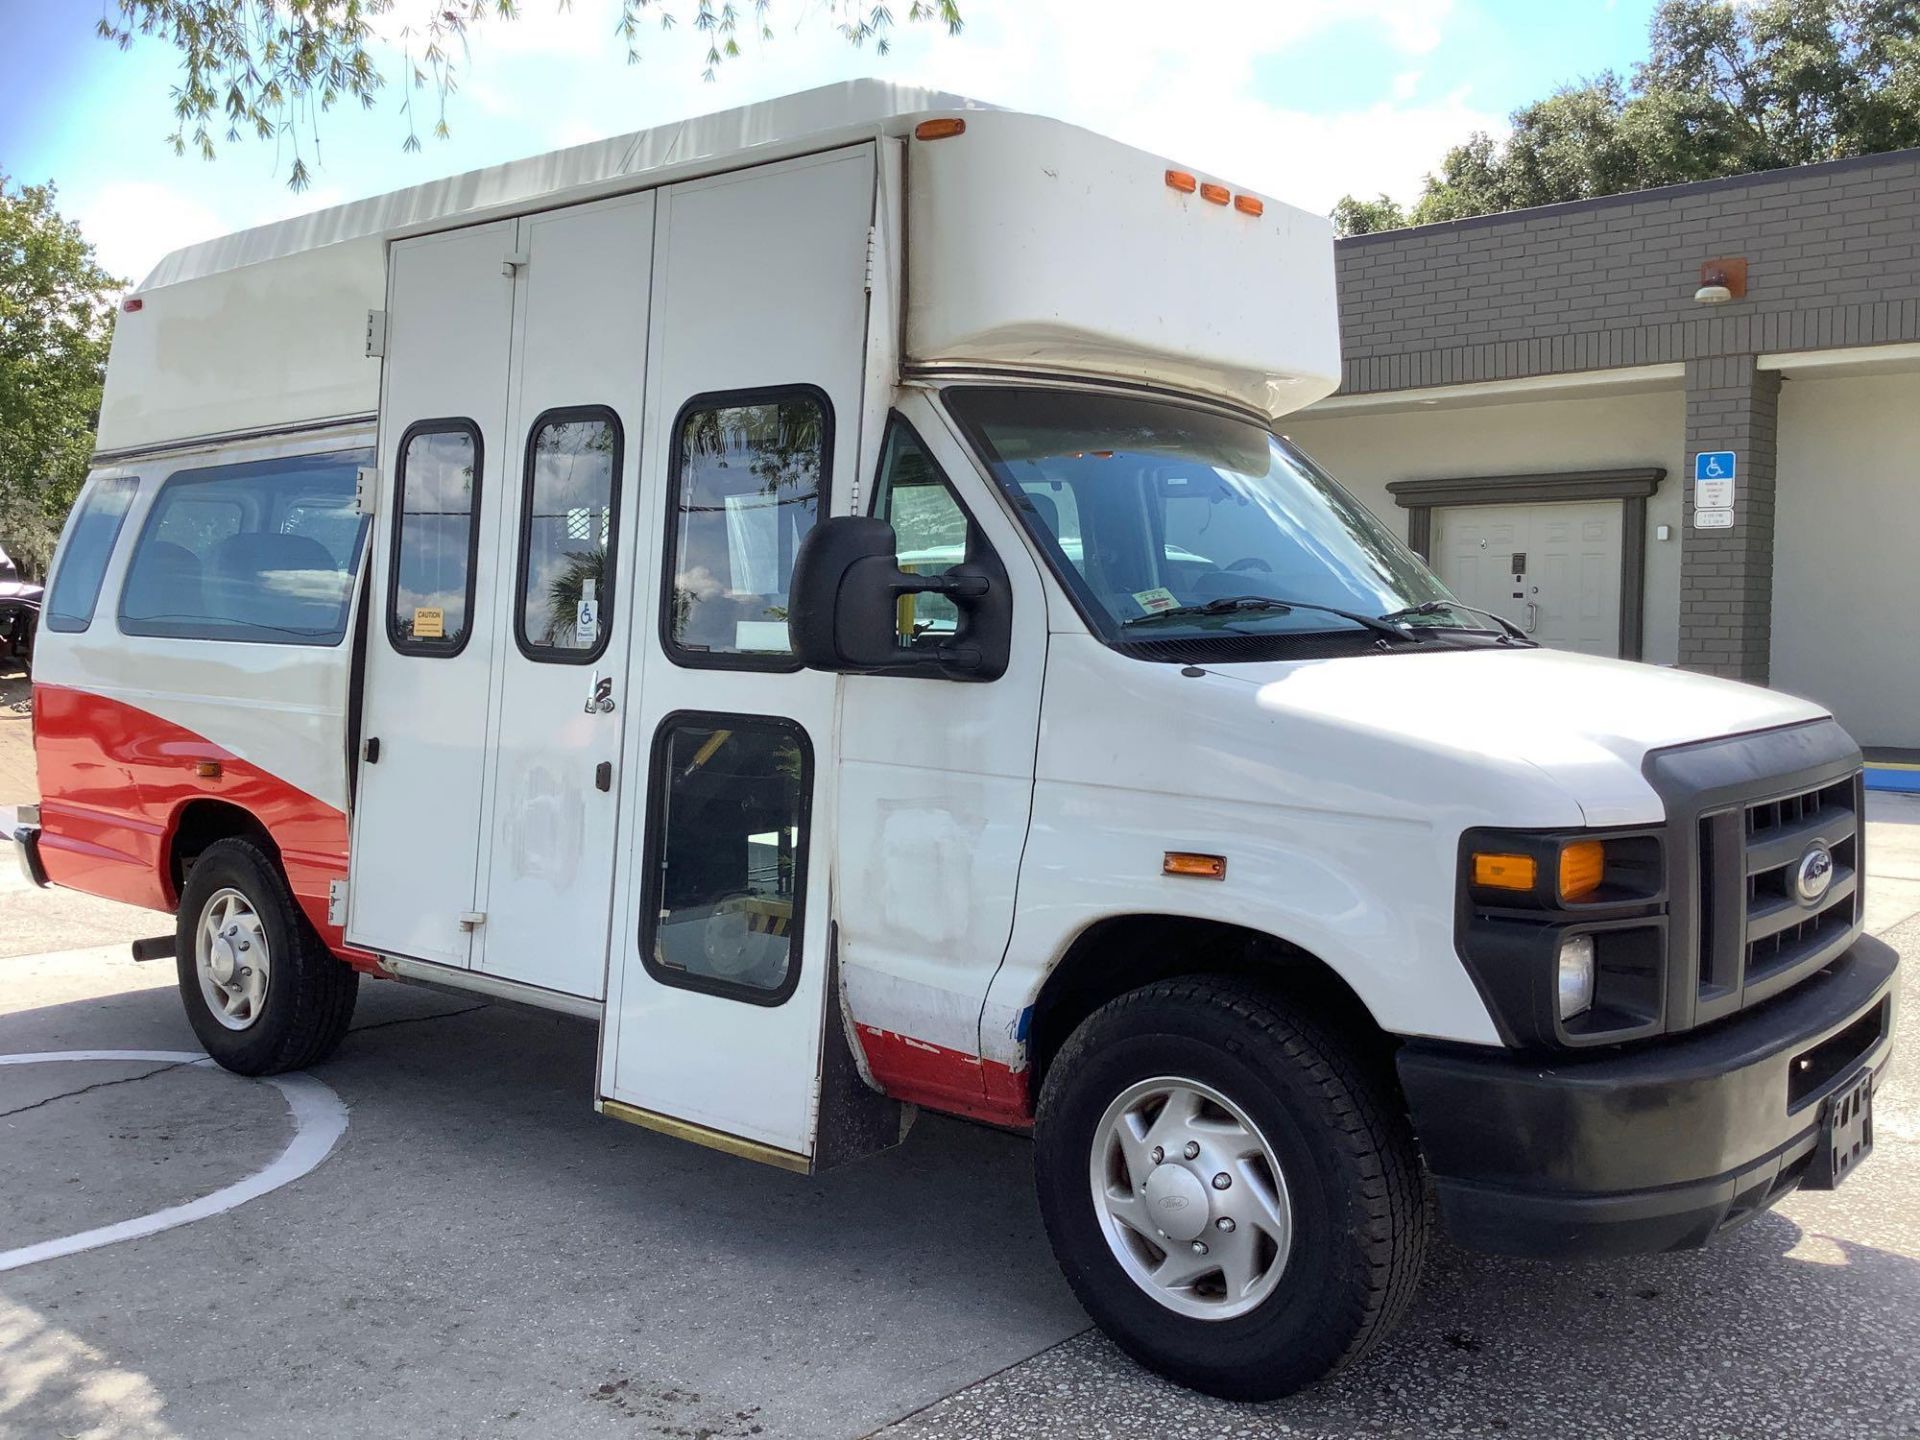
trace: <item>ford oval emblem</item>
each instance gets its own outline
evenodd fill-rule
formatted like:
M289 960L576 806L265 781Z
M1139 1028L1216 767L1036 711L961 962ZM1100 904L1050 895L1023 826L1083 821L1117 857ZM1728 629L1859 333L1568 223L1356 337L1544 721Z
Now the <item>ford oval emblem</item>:
M1797 898L1805 905L1815 905L1823 898L1832 884L1834 868L1833 854L1824 844L1816 842L1802 855L1794 875L1794 888Z
M1176 1214L1189 1208L1191 1202L1187 1197L1176 1194L1168 1194L1160 1198L1157 1203L1162 1210L1172 1214Z

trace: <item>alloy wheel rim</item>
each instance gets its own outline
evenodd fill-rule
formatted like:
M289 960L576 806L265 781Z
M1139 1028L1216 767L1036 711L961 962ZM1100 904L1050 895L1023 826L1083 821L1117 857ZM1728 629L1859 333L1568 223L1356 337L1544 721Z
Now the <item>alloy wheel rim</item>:
M1286 1181L1273 1148L1241 1107L1214 1088L1187 1078L1163 1076L1134 1083L1113 1100L1095 1128L1088 1173L1095 1210L1113 1257L1138 1287L1166 1308L1193 1318L1220 1321L1246 1314L1261 1305L1278 1287L1291 1251L1293 1221Z
M257 1022L263 1010L271 977L271 958L263 922L247 897L237 889L229 887L216 891L204 905L196 932L195 961L201 992L214 1019L228 1030L243 1031Z

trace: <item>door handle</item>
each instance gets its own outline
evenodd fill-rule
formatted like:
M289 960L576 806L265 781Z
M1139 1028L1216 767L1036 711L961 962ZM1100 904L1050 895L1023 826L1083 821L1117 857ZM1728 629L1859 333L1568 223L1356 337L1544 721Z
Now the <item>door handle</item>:
M1528 601L1526 605L1527 611L1527 617L1522 627L1529 635L1536 630L1539 618L1539 607L1537 602Z
M610 792L613 778L613 767L611 762L602 761L597 765L595 773L595 783L597 790L604 792Z
M617 706L612 693L613 681L612 676L600 677L596 669L592 676L589 696L583 708L585 714L612 713Z

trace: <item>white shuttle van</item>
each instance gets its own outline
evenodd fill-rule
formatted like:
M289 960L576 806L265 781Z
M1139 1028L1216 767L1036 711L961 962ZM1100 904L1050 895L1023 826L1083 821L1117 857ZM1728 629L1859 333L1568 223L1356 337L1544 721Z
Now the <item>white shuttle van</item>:
M1033 1132L1041 1209L1067 1277L1098 1322L1144 1364L1227 1397L1285 1394L1364 1352L1407 1307L1433 1216L1466 1245L1539 1256L1693 1247L1795 1188L1832 1187L1871 1146L1871 1090L1890 1053L1895 955L1862 933L1860 752L1827 714L1804 701L1710 678L1544 650L1467 607L1274 426L1338 384L1333 248L1325 220L1063 124L867 82L835 87L352 203L174 253L126 299L112 350L96 465L57 555L33 675L42 804L17 830L34 878L175 912L180 993L207 1050L246 1075L317 1063L342 1039L362 977L423 981L597 1020L600 1111L803 1173L895 1145L918 1106Z

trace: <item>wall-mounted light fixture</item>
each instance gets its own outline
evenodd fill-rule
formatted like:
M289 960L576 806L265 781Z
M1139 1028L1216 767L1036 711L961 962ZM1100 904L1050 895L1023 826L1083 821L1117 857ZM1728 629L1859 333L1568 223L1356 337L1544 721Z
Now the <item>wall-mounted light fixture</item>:
M1719 304L1742 298L1746 295L1747 263L1744 258L1724 258L1704 261L1700 269L1700 284L1693 297L1696 303Z

